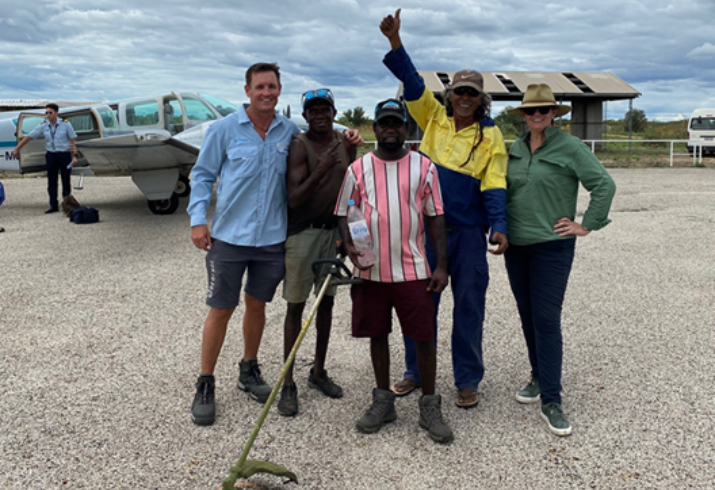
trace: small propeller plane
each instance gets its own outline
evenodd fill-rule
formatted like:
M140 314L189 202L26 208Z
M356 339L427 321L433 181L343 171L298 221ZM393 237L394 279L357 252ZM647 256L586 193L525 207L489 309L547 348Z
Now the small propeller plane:
M128 175L147 198L149 209L155 214L172 214L179 208L179 198L190 194L189 173L196 160L206 130L210 123L238 110L236 106L220 98L206 94L173 92L159 96L135 98L80 107L61 108L58 116L71 122L77 134L78 163L73 167L72 175L111 176ZM13 157L13 149L22 138L45 120L44 110L38 111L0 113L0 172L22 174L45 171L45 145L42 139L33 140L22 148L19 158Z

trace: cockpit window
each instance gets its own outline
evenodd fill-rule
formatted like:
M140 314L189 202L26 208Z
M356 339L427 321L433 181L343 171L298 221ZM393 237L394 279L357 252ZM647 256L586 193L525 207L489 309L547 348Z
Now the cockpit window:
M103 126L108 129L112 129L116 127L116 120L113 111L109 108L105 106L101 106L96 108L102 120Z
M204 94L199 95L208 102L224 117L238 110L237 106L221 98L208 94Z
M209 107L202 101L198 98L190 94L181 94L186 111L187 118L191 121L211 121L217 119L217 117Z

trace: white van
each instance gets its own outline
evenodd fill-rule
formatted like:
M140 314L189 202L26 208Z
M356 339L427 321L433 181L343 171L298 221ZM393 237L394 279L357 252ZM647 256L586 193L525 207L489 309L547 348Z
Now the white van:
M695 146L702 145L702 150L703 154L710 153L715 154L715 109L696 109L691 116L688 122L688 150L691 154Z

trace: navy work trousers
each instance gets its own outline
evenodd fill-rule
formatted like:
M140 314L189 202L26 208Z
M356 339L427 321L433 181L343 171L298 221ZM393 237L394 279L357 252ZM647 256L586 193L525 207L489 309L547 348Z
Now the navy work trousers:
M71 194L71 168L67 168L72 161L72 154L69 152L47 152L45 157L46 161L49 201L50 207L58 209L58 174L61 175L62 187L62 196L65 197Z
M450 286L453 294L452 361L455 384L458 389L477 389L484 376L484 368L482 348L483 327L486 293L489 281L488 265L486 257L487 241L484 227L455 229L447 231ZM416 345L412 339L403 336L405 343L405 353L406 371L403 378L420 382L417 366ZM436 257L428 234L426 245L426 253L432 271L436 266ZM435 341L437 337L438 325L437 321L441 294L433 293Z
M561 403L561 384L563 349L561 326L561 315L563 302L573 261L576 238L571 238L521 246L510 245L505 254L505 262L511 288L516 301L528 352L533 377L539 380L542 404Z

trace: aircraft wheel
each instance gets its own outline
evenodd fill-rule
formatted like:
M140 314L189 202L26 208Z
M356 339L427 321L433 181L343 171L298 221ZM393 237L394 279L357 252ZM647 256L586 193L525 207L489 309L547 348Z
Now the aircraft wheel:
M179 203L179 196L174 192L169 199L155 200L148 200L148 206L152 213L159 215L167 215L172 214L178 209Z
M181 198L189 196L191 190L189 178L186 176L181 175L177 181L174 191L176 195Z

